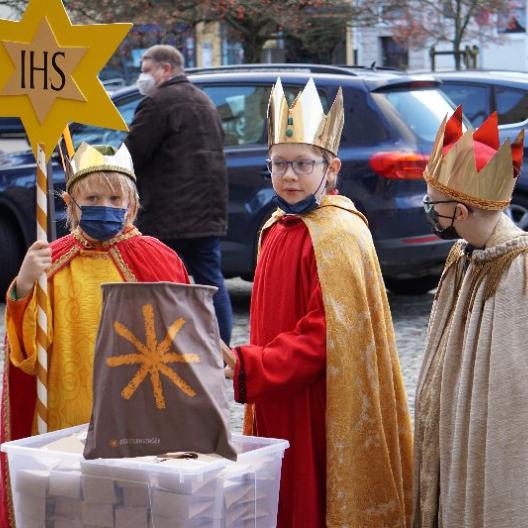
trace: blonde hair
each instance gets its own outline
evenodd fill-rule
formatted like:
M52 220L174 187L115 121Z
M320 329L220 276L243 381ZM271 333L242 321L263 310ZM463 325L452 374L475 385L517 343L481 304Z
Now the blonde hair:
M139 197L136 186L130 177L117 172L101 172L92 173L80 179L73 184L70 190L69 195L74 199L67 203L66 212L67 227L71 230L75 229L79 225L80 217L80 211L73 201L80 195L95 190L107 189L112 192L121 193L128 204L128 210L126 218L126 224L130 225L134 223L140 206Z

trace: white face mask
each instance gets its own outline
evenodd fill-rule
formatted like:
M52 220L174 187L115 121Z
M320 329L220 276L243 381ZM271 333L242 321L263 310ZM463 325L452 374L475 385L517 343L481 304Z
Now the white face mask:
M150 94L156 86L156 82L154 78L151 74L145 73L141 73L138 78L136 84L141 94L146 96Z

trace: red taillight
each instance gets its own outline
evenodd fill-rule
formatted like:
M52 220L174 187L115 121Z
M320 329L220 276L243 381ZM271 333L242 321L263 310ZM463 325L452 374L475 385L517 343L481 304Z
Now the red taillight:
M409 152L380 152L371 156L369 162L372 169L375 173L386 178L404 180L416 180L421 179L429 157L419 153Z

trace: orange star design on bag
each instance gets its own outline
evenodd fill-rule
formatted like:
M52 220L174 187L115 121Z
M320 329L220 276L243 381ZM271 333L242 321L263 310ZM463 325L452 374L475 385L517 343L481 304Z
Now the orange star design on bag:
M141 342L129 329L119 322L114 322L114 329L116 333L132 344L137 349L138 353L120 355L107 358L106 362L109 367L138 364L140 368L121 393L122 398L129 400L149 374L152 386L157 408L161 410L166 408L160 374L165 376L187 396L194 397L197 393L192 387L169 367L169 363L200 363L200 358L195 354L183 354L172 351L171 346L174 339L185 323L184 319L178 319L171 324L163 340L159 344L156 335L154 320L154 310L152 304L145 304L142 308L145 327L146 343Z

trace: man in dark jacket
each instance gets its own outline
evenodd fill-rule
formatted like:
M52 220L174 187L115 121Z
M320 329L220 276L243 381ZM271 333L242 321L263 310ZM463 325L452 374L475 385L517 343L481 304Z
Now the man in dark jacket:
M140 230L161 240L176 251L183 259L188 270L193 276L196 283L218 286L214 301L222 339L229 344L232 324L232 308L221 270L220 237L225 236L227 229L227 177L223 149L223 131L220 117L214 105L207 95L191 83L184 73L183 56L173 46L155 45L143 54L138 88L145 97L138 105L126 143L133 159L142 206L137 223Z

